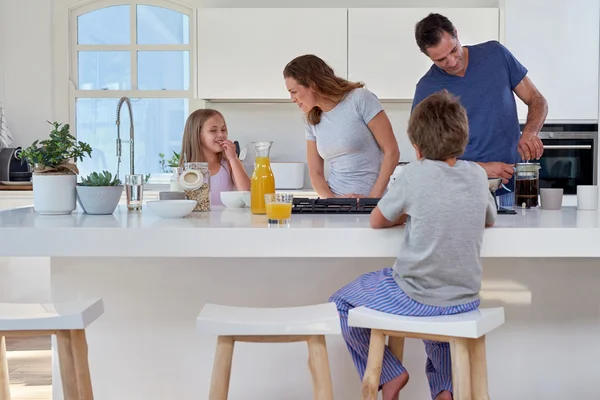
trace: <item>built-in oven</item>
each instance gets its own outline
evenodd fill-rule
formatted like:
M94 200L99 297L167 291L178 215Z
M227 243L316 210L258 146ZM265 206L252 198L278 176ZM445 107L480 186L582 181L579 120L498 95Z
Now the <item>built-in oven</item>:
M540 159L540 188L564 188L564 194L576 194L577 185L597 185L598 153L598 124L548 124L543 127L539 135L544 147L543 155Z

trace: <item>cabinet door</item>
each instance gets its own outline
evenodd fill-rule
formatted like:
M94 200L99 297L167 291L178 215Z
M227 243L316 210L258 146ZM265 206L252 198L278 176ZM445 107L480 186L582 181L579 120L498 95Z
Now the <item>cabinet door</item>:
M457 29L459 39L463 45L474 44L490 40L498 40L499 33L498 10L493 8L471 9L451 8L447 9L411 8L374 9L358 8L349 10L348 27L348 72L350 80L362 82L381 99L411 100L414 95L415 85L431 66L432 62L417 46L414 33L415 24L431 12L437 12L449 18Z
M199 50L198 54L199 88L199 96L204 99L289 99L282 72L286 64L297 56L310 53L318 56L327 62L339 76L347 78L347 9L283 9L254 8L250 9L207 8L199 10L198 29Z
M507 0L505 4L505 45L528 70L528 76L548 101L548 113L547 120L598 120L598 83L600 2L596 0ZM524 121L527 116L527 108L522 102L518 101L519 118Z

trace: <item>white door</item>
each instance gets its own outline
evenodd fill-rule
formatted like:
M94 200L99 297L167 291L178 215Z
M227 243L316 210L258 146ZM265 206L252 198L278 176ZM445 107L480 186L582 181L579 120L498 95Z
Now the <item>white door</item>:
M548 101L548 112L547 121L589 120L595 122L598 117L598 85L600 0L507 0L505 4L505 45L528 70L528 76ZM527 116L527 107L518 100L519 117L523 122Z
M416 84L432 65L431 60L420 51L416 43L414 32L415 24L431 12L437 12L449 18L457 29L459 39L463 45L474 44L491 40L498 40L499 33L498 10L493 8L474 9L470 8L451 8L447 9L413 8L358 8L349 10L348 28L348 72L350 80L363 82L381 99L404 100L412 100Z
M206 8L199 11L198 28L198 42L199 96L204 99L289 99L282 72L286 64L297 56L310 53L318 56L325 60L339 76L347 78L347 9L306 8L302 9L279 9L257 8L250 9L222 8Z

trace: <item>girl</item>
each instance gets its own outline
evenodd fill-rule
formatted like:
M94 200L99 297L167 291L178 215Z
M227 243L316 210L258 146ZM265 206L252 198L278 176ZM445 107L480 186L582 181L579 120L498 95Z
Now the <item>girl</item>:
M298 105L306 117L307 158L311 182L318 195L323 198L340 197L365 197L380 198L386 190L391 175L397 166L399 158L399 149L389 120L376 96L358 83L350 82L335 75L333 69L316 55L303 55L294 59L287 64L283 72L286 86L294 103ZM329 161L331 168L328 179L324 178L324 160Z
M220 195L221 191L250 191L250 180L241 161L238 159L234 143L228 139L228 134L223 115L219 111L212 109L200 109L193 112L187 119L183 135L180 162L180 167L184 166L184 159L188 162L207 162L211 174L210 187L212 205L222 205Z

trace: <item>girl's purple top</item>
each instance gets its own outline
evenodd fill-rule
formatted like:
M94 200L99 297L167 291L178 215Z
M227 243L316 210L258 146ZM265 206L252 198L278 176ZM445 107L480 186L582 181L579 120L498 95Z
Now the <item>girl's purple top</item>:
M223 191L231 191L235 190L234 184L232 180L229 168L226 161L222 161L220 169L217 174L211 176L210 181L210 187L211 205L222 205L220 197L220 193Z

